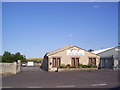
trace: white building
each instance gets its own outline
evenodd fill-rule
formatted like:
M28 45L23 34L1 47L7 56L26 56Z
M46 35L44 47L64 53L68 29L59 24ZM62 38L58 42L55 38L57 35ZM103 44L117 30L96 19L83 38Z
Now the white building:
M120 63L120 46L118 46L116 47L108 48L94 51L92 53L96 54L100 56L100 66L98 67L102 68L106 68L113 69L120 67L119 65Z

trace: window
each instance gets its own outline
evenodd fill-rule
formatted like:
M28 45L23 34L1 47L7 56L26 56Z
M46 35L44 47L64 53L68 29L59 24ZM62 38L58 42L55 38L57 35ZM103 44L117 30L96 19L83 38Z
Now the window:
M61 63L61 59L59 58L53 58L52 65L54 67L60 67Z
M53 58L53 67L56 67L56 58Z
M96 65L96 58L89 58L89 65Z

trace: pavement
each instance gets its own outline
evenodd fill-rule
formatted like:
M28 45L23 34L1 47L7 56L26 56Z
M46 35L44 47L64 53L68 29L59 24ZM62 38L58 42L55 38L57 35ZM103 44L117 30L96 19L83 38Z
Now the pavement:
M49 72L41 70L39 67L22 67L22 72L18 73L15 75L7 76L2 78L3 80L2 79L3 88L114 88L118 86L118 71L116 70L102 70L84 71L72 71L54 72Z

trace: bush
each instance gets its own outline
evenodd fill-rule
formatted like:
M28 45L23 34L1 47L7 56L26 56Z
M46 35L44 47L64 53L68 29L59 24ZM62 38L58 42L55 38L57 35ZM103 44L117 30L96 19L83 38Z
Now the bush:
M96 65L92 66L94 65L88 65L78 64L78 66L71 66L70 64L64 65L66 64L63 64L59 67L62 68L97 68L97 66Z
M77 68L81 68L81 66L77 66Z
M96 64L95 66L94 64L93 68L97 68Z
M69 67L72 65L68 64L66 65Z
M72 68L77 68L77 66L72 66Z
M62 68L66 68L68 67L64 64L63 64L59 67Z
M94 65L82 65L82 68L97 68L97 66L96 65L92 66Z
M82 65L82 68L87 68L89 66L85 65Z
M82 67L83 64L79 64L77 65Z
M92 68L92 65L87 65L88 68Z

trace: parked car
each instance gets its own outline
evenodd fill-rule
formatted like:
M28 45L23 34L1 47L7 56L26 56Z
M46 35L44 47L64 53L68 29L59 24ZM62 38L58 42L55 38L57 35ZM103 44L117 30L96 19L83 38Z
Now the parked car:
M24 67L26 66L26 63L24 63L20 64Z

